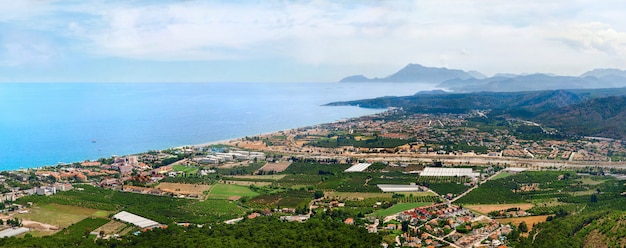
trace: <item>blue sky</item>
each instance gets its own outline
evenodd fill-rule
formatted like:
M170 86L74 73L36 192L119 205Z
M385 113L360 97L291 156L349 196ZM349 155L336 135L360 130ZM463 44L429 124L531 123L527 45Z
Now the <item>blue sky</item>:
M0 82L280 82L334 82L348 75L363 74L369 77L385 77L409 63L478 71L490 75L500 72L519 73L547 72L563 75L577 75L595 68L626 68L626 6L620 1L501 1L491 0L469 1L178 1L60 1L0 0Z

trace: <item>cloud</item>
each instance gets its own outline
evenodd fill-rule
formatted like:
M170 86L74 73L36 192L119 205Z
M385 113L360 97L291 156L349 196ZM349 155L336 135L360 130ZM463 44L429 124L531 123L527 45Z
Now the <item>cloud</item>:
M562 42L572 48L586 52L599 52L611 56L622 56L626 55L626 32L619 32L609 25L595 22L570 26L563 31L559 32L554 39Z
M70 51L77 56L99 59L110 58L143 61L184 62L277 60L309 66L352 68L356 74L365 71L372 76L384 76L407 63L421 63L427 65L479 70L486 73L505 71L518 72L533 72L565 64L563 72L577 72L585 69L580 65L604 67L622 65L614 56L623 56L626 25L622 17L626 7L618 1L599 4L594 1L503 1L344 1L314 0L310 1L264 1L260 2L214 1L144 1L98 2L13 1L0 11L0 24L37 33L48 33L51 38L25 43L5 40L1 47L15 54L27 54L30 60L2 60L4 64L15 61L23 64L56 56ZM555 59L539 59L543 56Z

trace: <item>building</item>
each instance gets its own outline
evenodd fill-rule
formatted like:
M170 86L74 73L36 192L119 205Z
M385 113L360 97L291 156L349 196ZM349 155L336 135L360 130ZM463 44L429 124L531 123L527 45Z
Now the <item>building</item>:
M160 228L162 225L157 222L125 211L121 211L113 216L113 219L115 219L123 222L132 224L141 228Z
M471 168L450 168L430 167L426 167L420 174L420 176L446 177L479 177L481 173L477 173L473 172Z

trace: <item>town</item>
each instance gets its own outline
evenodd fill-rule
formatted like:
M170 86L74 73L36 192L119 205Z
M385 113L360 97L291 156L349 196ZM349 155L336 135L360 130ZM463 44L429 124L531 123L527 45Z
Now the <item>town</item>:
M77 223L107 216L88 229L93 239L112 240L172 225L193 226L231 224L266 216L288 222L306 222L313 218L327 219L358 227L380 236L382 247L506 247L533 231L530 227L564 213L572 213L585 208L580 199L603 198L598 192L605 184L615 182L608 175L620 177L623 157L626 152L622 141L587 137L562 138L555 129L545 129L538 124L515 120L488 120L481 111L468 115L415 115L404 118L394 118L399 110L390 110L385 113L212 144L177 148L41 168L0 173L3 229L0 237L48 236ZM175 215L154 202L164 199L181 211ZM503 191L493 192L486 185L507 183ZM528 198L539 192L552 196L539 201ZM51 219L50 215L69 215L62 221ZM100 194L109 197L107 201L90 197ZM133 201L145 202L143 207L133 206ZM486 199L490 192L502 196ZM530 133L537 136L532 139L522 138ZM548 183L555 180L564 184Z

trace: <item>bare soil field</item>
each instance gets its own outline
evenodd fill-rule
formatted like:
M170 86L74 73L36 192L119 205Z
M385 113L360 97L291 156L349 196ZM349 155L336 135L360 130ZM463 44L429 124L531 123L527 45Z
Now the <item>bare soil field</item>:
M210 185L196 184L190 184L170 183L164 182L155 187L163 191L178 194L196 194L200 196L202 196L204 192L210 189L211 187Z
M240 181L228 180L224 180L226 181L221 181L225 184L232 184L244 186L256 185L257 186L267 186L273 184L270 182L264 182L246 181Z
M111 220L111 221L96 229L94 231L99 233L100 231L104 231L105 235L110 235L118 233L120 231L126 227L127 225L121 222L113 220Z
M530 203L518 203L516 204L496 204L474 205L464 205L463 207L467 208L474 211L484 214L488 214L489 212L494 211L505 210L509 208L519 208L522 210L527 210L533 207L534 205Z
M503 224L510 223L518 227L521 222L526 222L529 232L532 231L533 225L541 222L545 222L548 215L540 215L542 216L537 216L519 217L513 218L495 219L499 222ZM526 234L528 233L524 234L522 235L528 235Z
M247 141L243 141L236 143L236 146L240 148L247 149L251 149L256 150L265 149L267 148L266 144L262 141L253 141L255 142Z
M277 163L267 163L261 168L257 171L264 171L269 172L267 171L281 172L287 169L288 167L291 163L289 162L281 162Z

